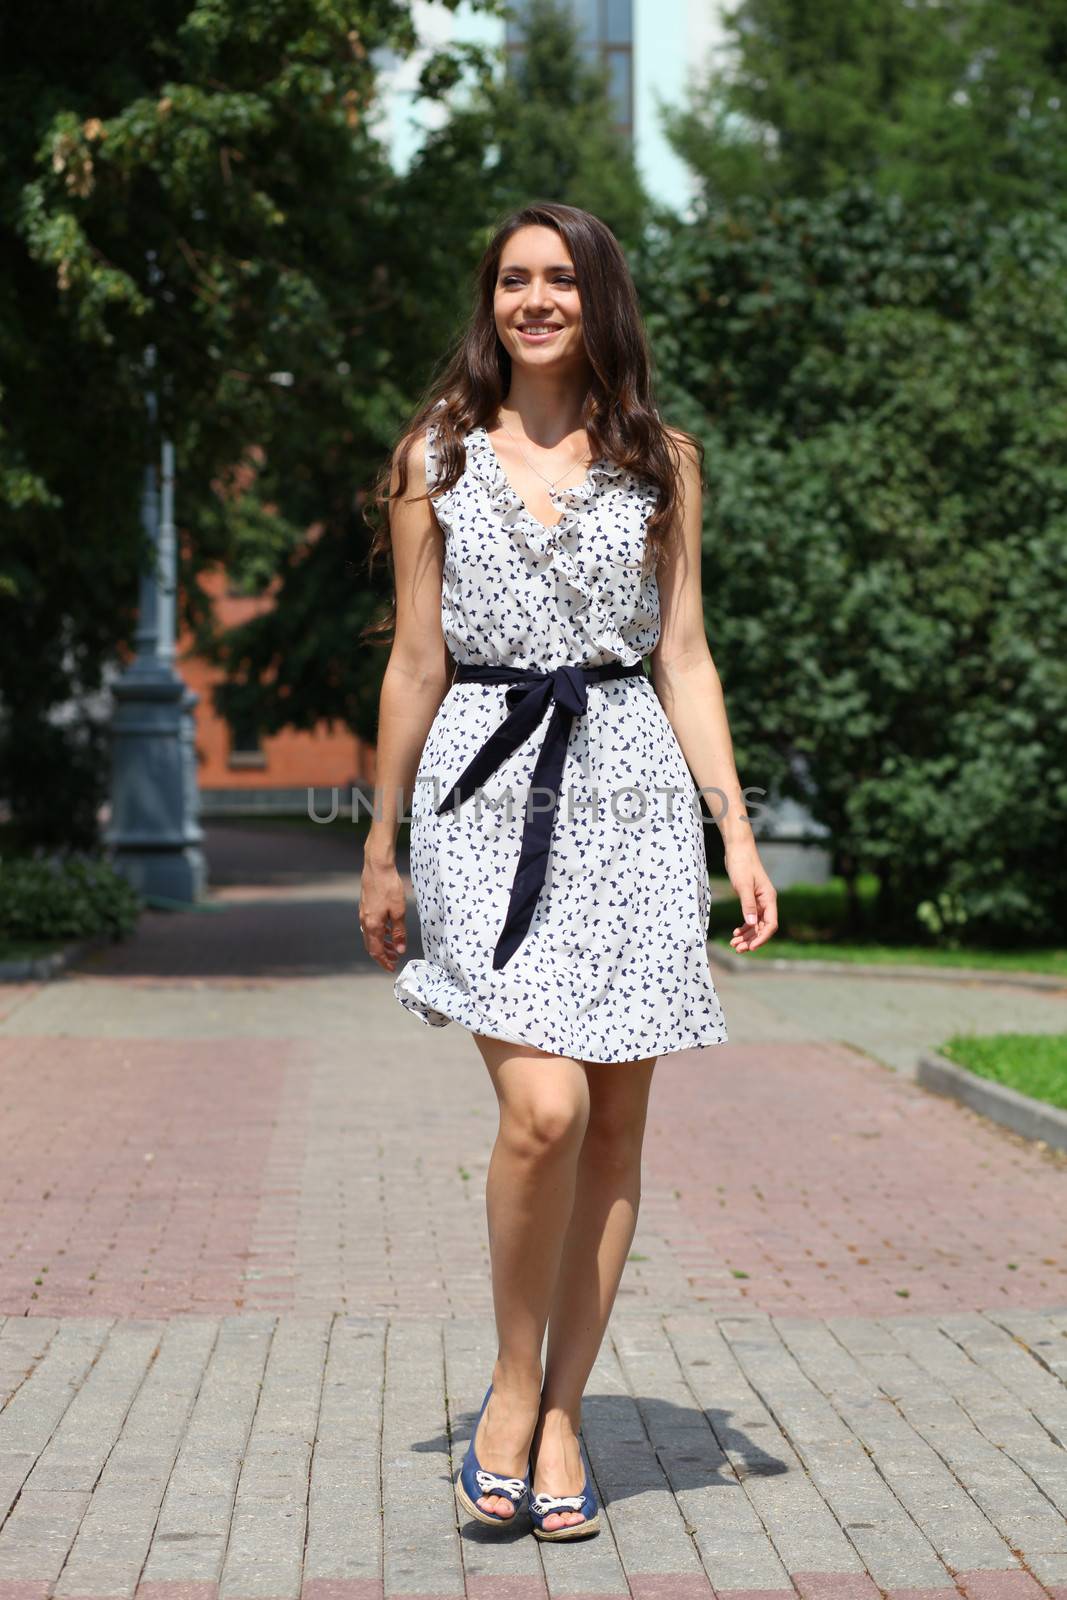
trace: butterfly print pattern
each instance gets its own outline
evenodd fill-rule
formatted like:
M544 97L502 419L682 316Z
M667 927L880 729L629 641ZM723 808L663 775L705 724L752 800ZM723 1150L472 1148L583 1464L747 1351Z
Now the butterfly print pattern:
M434 809L508 711L505 684L454 683L443 698L422 750L411 805L410 862L424 955L407 960L394 977L395 999L430 1027L456 1021L472 1031L588 1062L620 1063L728 1041L724 1014L710 974L706 946L710 898L704 828L695 782L649 677L639 676L588 683L588 710L572 724L543 887L523 944L500 971L491 965L519 854L525 806L543 725L504 761L477 794L438 815ZM432 502L445 540L441 606L444 637L454 660L537 668L639 661L656 645L661 624L656 576L641 569L645 532L656 489L612 462L595 461L580 484L551 492L560 519L550 527L535 519L512 487L484 427L465 435L466 463L460 481ZM425 442L428 483L437 484L436 427L430 422Z

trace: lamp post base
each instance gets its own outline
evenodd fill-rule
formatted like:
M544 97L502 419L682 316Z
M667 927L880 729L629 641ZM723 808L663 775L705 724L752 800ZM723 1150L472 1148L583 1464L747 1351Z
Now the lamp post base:
M198 698L170 668L138 662L111 687L115 702L112 730L112 822L105 836L111 863L141 895L191 903L203 897L207 877L205 859L199 847L203 837L197 818L198 804L194 767L195 751L191 734L192 708Z

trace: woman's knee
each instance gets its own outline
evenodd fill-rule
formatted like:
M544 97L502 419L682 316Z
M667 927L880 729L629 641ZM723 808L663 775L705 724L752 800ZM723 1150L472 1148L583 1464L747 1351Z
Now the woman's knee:
M587 1128L589 1109L587 1099L580 1095L555 1092L544 1092L523 1098L519 1104L506 1107L501 1119L501 1133L514 1152L530 1160L542 1160L579 1147Z
M571 1058L554 1055L526 1046L512 1046L492 1038L475 1036L487 1064L499 1101L501 1141L517 1155L539 1158L580 1146L589 1117L590 1089L584 1065Z

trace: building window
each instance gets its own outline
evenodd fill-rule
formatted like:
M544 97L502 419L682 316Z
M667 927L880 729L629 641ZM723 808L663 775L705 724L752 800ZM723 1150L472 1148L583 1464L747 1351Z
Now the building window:
M592 62L599 62L607 67L609 75L609 95L615 114L615 128L627 137L632 137L633 123L632 16L633 0L561 0L573 17L582 54ZM506 26L506 42L509 62L514 62L521 54L525 44L523 22L528 9L528 0L511 0L509 19Z
M604 39L607 44L615 46L621 45L632 46L632 0L603 0L604 28Z
M229 724L230 744L228 763L230 768L265 768L267 764L267 757L262 747L259 729L253 718L236 719Z

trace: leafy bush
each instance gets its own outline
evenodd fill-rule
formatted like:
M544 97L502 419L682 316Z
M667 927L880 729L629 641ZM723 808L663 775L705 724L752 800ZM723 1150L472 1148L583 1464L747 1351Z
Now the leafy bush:
M62 859L29 857L0 861L0 932L8 937L36 939L85 937L106 932L116 939L133 932L142 903L130 884L105 861L86 855L71 855Z
M880 879L876 923L881 938L1003 948L1062 938L1067 900L1067 607L1063 603L1067 510L1067 215L1050 213L996 221L980 206L952 211L907 207L857 188L818 202L744 203L651 242L640 267L643 296L664 377L663 414L698 433L707 445L703 569L707 635L724 683L741 783L798 800L830 834L837 870L851 885L866 871Z

